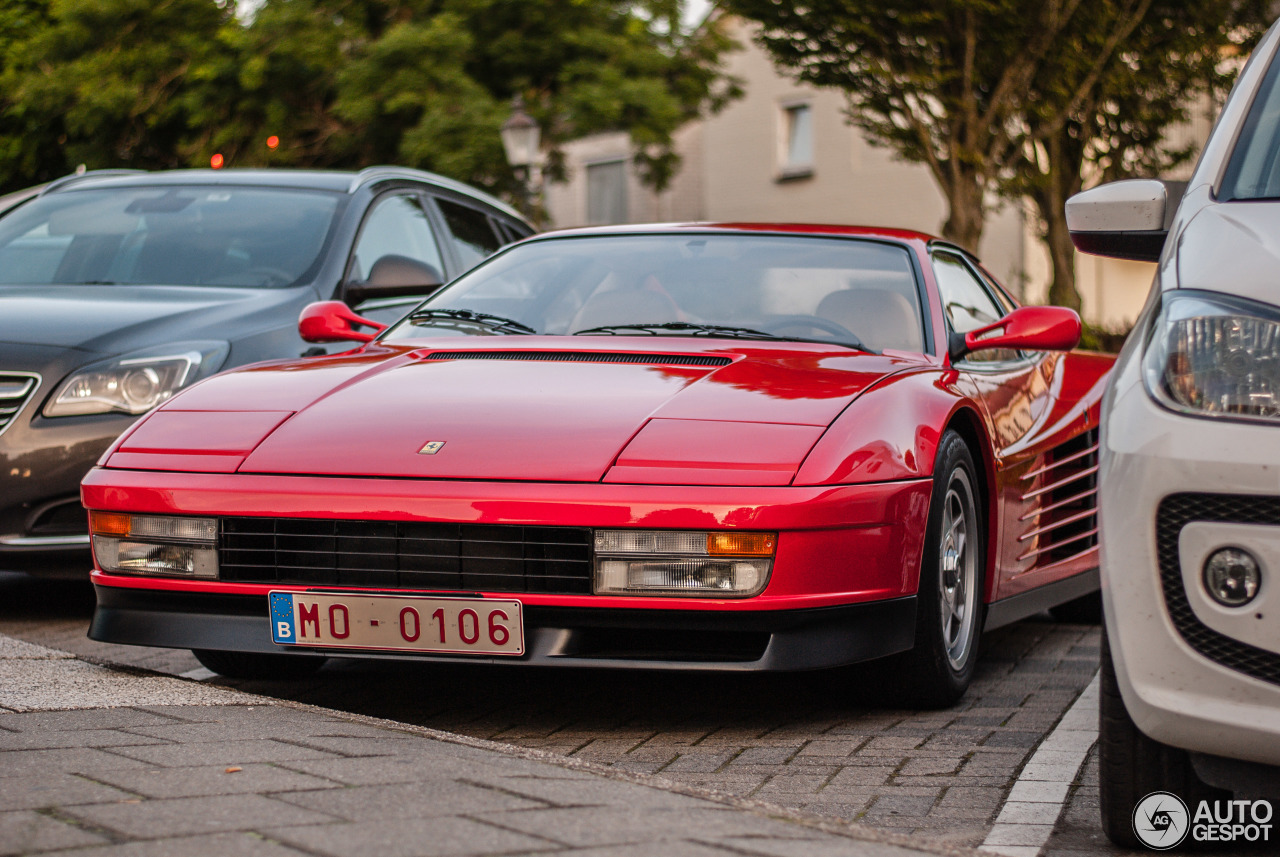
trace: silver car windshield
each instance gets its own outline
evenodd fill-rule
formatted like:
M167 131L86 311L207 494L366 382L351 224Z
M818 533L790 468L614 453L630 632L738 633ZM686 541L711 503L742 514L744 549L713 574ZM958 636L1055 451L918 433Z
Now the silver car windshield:
M212 186L156 186L88 189L55 193L31 201L0 219L0 284L45 285L137 285L283 287L306 279L317 265L343 195L330 192L297 189Z
M526 333L561 335L674 335L811 340L920 352L923 348L920 295L910 253L898 244L850 238L757 234L684 234L604 235L537 240L513 247L452 283L395 326L384 338L394 340L453 333L476 335Z

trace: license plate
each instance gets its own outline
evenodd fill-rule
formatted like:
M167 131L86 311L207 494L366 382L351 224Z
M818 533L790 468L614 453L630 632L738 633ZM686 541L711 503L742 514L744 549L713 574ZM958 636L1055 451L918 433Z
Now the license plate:
M524 653L521 603L513 600L301 593L277 591L269 593L273 641L278 644L327 648L389 650L459 654L520 655Z

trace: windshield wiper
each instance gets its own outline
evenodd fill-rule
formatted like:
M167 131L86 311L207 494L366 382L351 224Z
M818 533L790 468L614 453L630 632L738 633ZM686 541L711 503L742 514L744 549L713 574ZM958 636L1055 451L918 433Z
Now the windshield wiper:
M576 331L574 335L593 334L618 335L633 331L655 335L671 332L685 335L800 342L842 346L869 353L877 353L865 345L855 336L848 340L835 340L786 336L750 328L686 322L668 322L664 323L647 323L607 325Z
M517 321L500 316L463 309L422 309L411 313L407 318L414 323L452 322L454 327L461 326L457 323L480 326L494 331L507 334L536 334L535 329Z

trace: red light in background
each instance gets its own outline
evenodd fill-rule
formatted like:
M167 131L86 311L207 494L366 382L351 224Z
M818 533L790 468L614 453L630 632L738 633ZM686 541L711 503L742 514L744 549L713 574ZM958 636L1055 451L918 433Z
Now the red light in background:
M275 135L271 135L266 139L266 144L269 149L276 149L279 145L279 137Z
M221 169L224 165L224 156L220 153L215 153L210 160L211 167L214 169Z

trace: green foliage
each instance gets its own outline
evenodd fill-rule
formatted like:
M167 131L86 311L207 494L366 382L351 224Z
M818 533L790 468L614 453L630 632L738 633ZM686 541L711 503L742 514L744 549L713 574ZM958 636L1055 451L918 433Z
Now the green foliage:
M851 121L867 133L871 141L894 149L902 158L927 164L950 202L947 236L976 248L988 205L995 195L1030 196L1045 210L1061 211L1063 201L1084 174L1107 178L1166 169L1189 155L1166 141L1169 129L1185 118L1187 105L1200 94L1223 92L1235 73L1223 60L1248 49L1265 27L1268 0L806 0L802 4L770 0L722 0L722 6L762 24L759 40L778 63L804 81L846 92ZM1054 234L1049 241L1062 256L1061 237Z
M687 34L679 28L679 0L265 0L248 21L236 19L230 0L17 0L0 12L0 119L0 190L17 188L67 172L77 164L155 168L206 165L216 151L232 166L278 165L349 168L392 162L428 169L509 194L516 188L497 133L518 94L541 125L554 179L561 145L571 139L603 130L628 130L635 141L635 157L648 183L663 188L678 167L671 136L686 120L718 107L737 92L718 68L719 57L733 45L712 27ZM278 149L265 146L270 135L279 136Z

